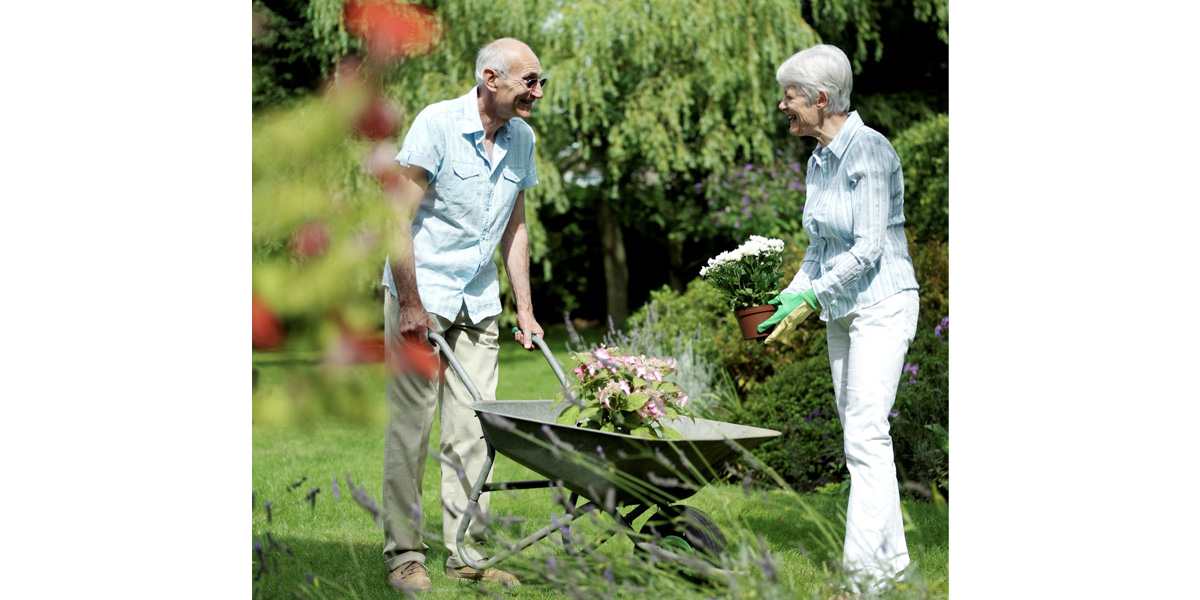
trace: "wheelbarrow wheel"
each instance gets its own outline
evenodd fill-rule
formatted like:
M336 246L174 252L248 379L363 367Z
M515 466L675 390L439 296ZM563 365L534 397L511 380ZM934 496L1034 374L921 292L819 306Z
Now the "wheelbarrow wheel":
M647 522L649 534L655 538L663 549L676 552L691 550L708 562L718 565L721 556L727 552L727 540L713 520L705 513L695 508L683 505L660 506L656 514Z

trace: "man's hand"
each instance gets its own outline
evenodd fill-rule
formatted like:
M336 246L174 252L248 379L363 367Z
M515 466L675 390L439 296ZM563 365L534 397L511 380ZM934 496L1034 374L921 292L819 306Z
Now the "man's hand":
M528 350L533 350L535 346L532 340L532 335L536 335L540 338L544 338L544 332L534 318L532 314L526 314L518 313L517 320L518 324L517 331L514 332L514 339L519 342Z
M429 342L428 332L433 330L433 319L418 301L415 305L401 303L400 318L395 328L386 328L389 338L385 340L387 350L385 355L388 368L392 373L413 374L432 380L440 380L442 376L442 367L436 351Z
M403 341L420 344L432 350L432 346L428 339L427 333L434 330L434 321L421 304L413 306L402 306L398 329L398 333L402 340L394 340L398 342Z

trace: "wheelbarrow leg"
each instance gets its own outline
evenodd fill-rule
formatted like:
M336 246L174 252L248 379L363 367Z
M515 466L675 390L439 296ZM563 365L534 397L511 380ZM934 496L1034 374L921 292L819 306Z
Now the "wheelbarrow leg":
M466 509L461 520L456 537L457 552L467 566L480 571L489 568L529 547L533 544L558 532L567 527L578 517L600 508L594 503L588 503L567 514L561 519L522 539L509 546L502 552L481 562L475 561L465 550L465 537L471 521L477 515L478 501L482 494L497 489L516 489L551 486L554 482L548 481L511 482L506 484L486 484L485 480L495 460L495 450L489 441L486 446L487 451L482 469L472 488Z
M477 570L481 570L485 568L484 564L491 561L480 563L472 559L464 548L465 536L473 517L478 511L478 501L482 494L488 475L491 471L495 458L495 448L485 440L486 454L481 470L473 485L466 508L460 522L456 537L456 546L459 557L470 567Z

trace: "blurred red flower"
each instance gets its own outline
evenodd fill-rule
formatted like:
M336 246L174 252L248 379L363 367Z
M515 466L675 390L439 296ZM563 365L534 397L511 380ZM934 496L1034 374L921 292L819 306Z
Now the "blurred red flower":
M386 99L380 96L376 96L360 115L354 126L356 132L369 139L378 141L394 139L399 129L400 114Z
M393 142L381 142L375 144L364 160L364 168L371 176L381 179L388 173L394 172L399 168L394 158L399 154L399 149Z
M274 349L282 346L284 339L284 333L281 323L268 306L255 295L253 295L252 330L252 348L256 350L265 350Z
M330 238L325 224L319 221L315 221L306 224L296 231L291 241L291 248L294 255L302 259L310 258L326 251L329 245Z
M346 28L363 40L370 55L376 58L390 61L410 56L428 53L436 45L438 33L437 21L433 10L424 6L384 0L352 0L345 5L344 16Z
M443 376L443 366L437 353L428 342L423 342L408 338L403 338L399 346L398 352L394 352L387 360L387 368L394 373L410 373L435 381L440 381Z
M362 364L380 363L384 361L384 346L383 337L360 334L341 325L337 344L330 348L325 358L326 362L339 366L348 366Z
M442 376L442 365L436 353L429 344L404 338L398 346L398 351L388 354L385 350L385 342L382 335L356 332L339 321L339 340L328 352L325 359L327 363L338 366L346 366L386 362L387 369L394 373L414 374L432 380L440 380Z

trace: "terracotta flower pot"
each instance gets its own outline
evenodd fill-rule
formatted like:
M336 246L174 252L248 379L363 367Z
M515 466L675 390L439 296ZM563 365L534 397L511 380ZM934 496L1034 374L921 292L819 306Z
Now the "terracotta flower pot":
M738 321L744 340L764 339L769 335L770 330L760 334L757 330L758 325L770 318L776 312L776 306L768 304L743 308L733 312Z

